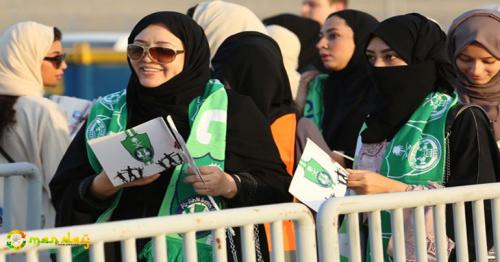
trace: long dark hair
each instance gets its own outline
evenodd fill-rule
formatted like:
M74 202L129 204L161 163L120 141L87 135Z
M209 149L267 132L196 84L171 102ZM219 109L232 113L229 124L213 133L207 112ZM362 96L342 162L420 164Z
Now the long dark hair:
M15 119L16 110L13 108L19 96L0 95L0 137L1 139L6 129L16 123L16 117ZM55 26L53 30L54 34L54 38L53 42L62 40L62 32Z

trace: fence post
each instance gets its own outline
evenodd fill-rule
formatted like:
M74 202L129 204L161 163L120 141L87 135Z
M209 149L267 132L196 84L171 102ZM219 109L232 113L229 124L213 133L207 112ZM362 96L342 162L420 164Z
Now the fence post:
M4 222L4 226L9 232L11 229L12 223L10 215L5 215L7 210L13 210L14 203L13 198L16 192L13 192L13 186L10 185L14 182L10 177L17 176L25 176L28 181L28 203L26 203L27 215L27 230L38 229L41 227L42 201L42 178L39 170L34 164L24 162L19 163L0 164L0 177L5 177L4 192L4 217L6 218ZM21 192L24 194L27 192ZM16 200L15 204L18 204Z

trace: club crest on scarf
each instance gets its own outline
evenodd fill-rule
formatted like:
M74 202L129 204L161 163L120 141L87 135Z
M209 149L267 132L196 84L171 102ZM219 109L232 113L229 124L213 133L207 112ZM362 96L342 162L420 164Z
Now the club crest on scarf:
M447 94L439 93L432 93L425 98L424 102L401 129L390 144L385 159L385 166L387 169L387 176L393 178L401 178L409 176L417 176L424 175L438 166L444 154L444 144L442 143L444 136L444 128L442 123L446 120L446 116L449 108L457 100ZM392 172L390 170L398 170L398 173Z

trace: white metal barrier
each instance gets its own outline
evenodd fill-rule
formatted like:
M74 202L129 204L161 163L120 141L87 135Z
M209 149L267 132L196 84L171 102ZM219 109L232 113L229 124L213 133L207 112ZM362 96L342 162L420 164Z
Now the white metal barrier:
M213 246L213 255L214 261L227 261L225 227L241 227L242 258L246 261L255 261L255 246L253 224L271 223L272 247L273 245L272 261L284 261L284 255L282 227L281 220L294 220L297 248L296 257L297 261L317 261L315 231L314 220L308 208L301 204L293 203L280 204L231 209L218 211L150 218L137 219L99 224L75 226L25 232L27 240L30 236L49 237L54 236L58 237L67 235L80 236L87 234L91 243L90 248L90 255L91 261L104 261L104 242L121 241L122 261L136 261L137 256L135 243L135 239L153 237L153 250L155 261L167 261L167 252L165 240L166 235L176 233L184 233L184 261L191 262L197 261L195 235L197 231L212 230L213 235L216 242ZM47 243L36 247L28 245L19 250L0 249L0 262L4 262L7 254L16 253L26 253L27 261L38 261L38 251L51 248L57 248L59 261L71 261L71 246L59 246ZM4 244L8 234L2 234L0 239Z
M11 210L13 210L13 205L26 205L27 211L27 229L37 229L41 227L42 197L42 178L39 169L34 165L30 163L11 163L7 164L0 164L0 177L3 177L4 181L4 207L3 205L4 215L3 228L10 230L12 224L10 215L5 215ZM28 192L13 192L13 184L15 181L11 180L13 176L24 176L28 181ZM28 194L27 203L19 203L15 198L16 194Z
M391 211L391 224L394 241L393 261L406 261L403 218L403 208L413 208L413 216L415 223L415 232L416 254L417 261L427 261L427 245L425 235L424 206L433 206L435 237L438 261L447 261L447 243L445 221L445 204L452 204L457 261L468 261L466 226L464 202L472 201L476 261L488 261L488 253L486 239L484 209L484 200L491 199L491 210L493 226L495 253L500 255L500 183L486 184L420 191L374 195L352 196L332 199L323 204L318 215L317 225L319 252L320 261L339 261L338 215L345 214L348 220L349 254L350 261L361 261L361 254L359 224L359 213L368 213L369 240L371 249L372 261L383 261L384 251L382 247L380 211L385 210Z

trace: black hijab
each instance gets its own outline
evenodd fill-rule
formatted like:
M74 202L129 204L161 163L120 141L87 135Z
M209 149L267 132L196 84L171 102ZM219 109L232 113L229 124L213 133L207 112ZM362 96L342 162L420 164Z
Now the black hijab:
M270 37L258 32L241 32L228 37L221 45L218 49L212 61L215 77L227 83L230 88L241 94L250 96L259 109L271 124L279 117L288 113L295 112L293 105L289 81L286 71L284 67L281 53L278 44Z
M196 97L202 93L205 85L208 82L210 74L209 67L209 48L208 43L202 28L191 19L185 15L180 13L164 11L151 14L140 20L133 29L128 39L128 43L132 43L137 35L148 26L152 24L160 24L165 26L171 32L182 41L184 48L185 61L182 72L166 82L155 88L147 88L141 85L135 72L131 67L132 73L127 88L127 107L129 114L128 124L132 126L139 124L159 116L164 116L171 115L180 133L186 138L190 131L187 112L188 104Z
M312 19L304 18L294 14L283 14L271 17L262 20L265 25L279 25L293 32L299 39L301 46L301 50L299 56L298 72L303 72L311 69L311 66L315 67L319 69L323 69L316 45L319 40L319 36L321 25Z
M381 95L382 100L366 122L367 128L362 134L362 140L366 143L374 143L386 140L390 141L416 110L430 92L438 90L448 93L453 93L453 81L456 77L448 57L445 34L436 23L417 13L413 13L389 18L380 23L372 35L380 38L398 54L409 65L392 67L372 67L371 74Z
M329 71L329 76L325 84L323 97L324 107L324 113L322 127L325 140L331 149L344 151L348 154L354 154L354 151L359 131L367 115L373 108L375 100L375 89L368 73L368 65L365 54L365 47L371 32L377 26L378 22L374 17L366 13L355 10L345 10L333 13L328 18L335 16L344 19L353 32L355 47L353 54L346 67L340 71Z

